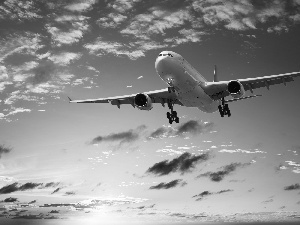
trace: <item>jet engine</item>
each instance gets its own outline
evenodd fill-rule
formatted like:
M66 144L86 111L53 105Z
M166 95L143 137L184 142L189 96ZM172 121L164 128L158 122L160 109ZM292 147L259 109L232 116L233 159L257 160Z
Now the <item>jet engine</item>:
M243 85L238 81L237 80L233 80L228 83L228 91L234 99L235 98L239 98L244 96L245 92Z
M148 110L148 111L152 109L153 108L152 104L152 100L151 99L147 94L142 93L135 95L134 101L135 107L136 105L138 109L143 110Z

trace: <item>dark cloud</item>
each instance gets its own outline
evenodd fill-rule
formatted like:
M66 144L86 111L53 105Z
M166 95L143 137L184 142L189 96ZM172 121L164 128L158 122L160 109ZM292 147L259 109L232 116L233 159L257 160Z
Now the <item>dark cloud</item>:
M40 215L18 215L11 218L14 219L26 219L30 220L35 219L60 219L59 217L53 216L47 216L42 213L38 214Z
M0 194L5 194L14 192L18 190L18 185L17 187L18 183L16 181L15 183L5 186L0 189Z
M34 189L42 185L42 183L33 183L29 182L27 183L26 183L22 185L18 188L19 191L23 191L27 190Z
M57 188L50 194L53 194L59 191L61 188Z
M24 184L20 184L17 182L5 186L0 189L0 194L6 194L18 191L24 191L33 189L38 188L45 188L54 187L58 185L60 183L53 183L55 182L46 183L44 186L43 183L35 183L29 182Z
M299 183L296 183L296 184L284 187L284 190L296 190L300 189L300 187Z
M201 193L197 195L195 195L191 198L197 198L196 201L202 200L203 198L203 197L216 194L221 194L226 192L230 192L234 190L231 189L226 189L228 190L222 190L218 192L214 192L204 191Z
M70 192L65 192L65 195L69 196L70 195L75 195L75 192L73 191L68 191Z
M150 134L147 138L151 139L155 139L160 137L168 133L169 131L170 133L170 129L168 129L164 127L161 127L159 128Z
M44 184L45 189L46 188L55 187L59 185L61 183L57 182L51 182Z
M45 83L53 79L53 77L56 71L56 66L52 61L48 60L40 63L37 67L33 68L30 72L34 74L31 78L30 76L27 81L34 86L40 84Z
M52 210L48 213L59 213L59 211L57 210Z
M227 190L222 190L218 192L215 193L217 194L221 194L226 192L230 192L234 190L231 189L225 189Z
M38 201L34 200L28 203L29 204L33 204L37 202Z
M243 163L232 163L232 164L224 166L222 170L215 172L208 172L204 174L199 175L197 178L202 177L209 177L212 181L217 182L218 182L224 179L224 177L228 175L234 171L239 167L243 167L247 165L249 165L249 163L241 164Z
M183 173L187 172L194 168L196 164L202 161L208 160L209 158L209 154L207 153L202 154L197 156L198 155L191 155L190 153L186 152L184 153L178 157L170 161L166 160L159 162L155 164L146 171L148 173L152 173L160 176L169 174L170 173L179 171Z
M2 154L6 154L10 152L12 149L11 147L8 147L2 144L1 146L0 144L0 157L1 159Z
M149 189L168 189L173 188L179 185L180 185L180 184L182 180L180 179L176 179L178 180L174 180L168 183L165 183L163 182L155 186L151 186Z
M211 131L214 126L214 123L210 122L205 122L193 120L191 120L174 128L175 129L168 127L169 128L163 127L161 127L152 132L148 137L147 135L147 139L154 139L158 138L165 137L177 136L184 137L185 134L189 134L196 135L204 133Z
M3 202L15 202L19 200L16 198L10 197L5 199L4 198Z
M209 131L213 128L214 124L214 123L211 122L207 123L198 123L200 122L193 120L191 120L183 124L178 126L175 134L178 135L182 135L185 133L190 133L194 135L204 133Z
M105 141L110 142L120 142L120 146L121 145L124 143L128 143L133 142L139 139L140 135L140 132L146 128L146 126L145 125L141 125L135 129L131 129L127 131L118 133L112 133L106 136L98 136L91 141L90 144L95 144L100 143Z

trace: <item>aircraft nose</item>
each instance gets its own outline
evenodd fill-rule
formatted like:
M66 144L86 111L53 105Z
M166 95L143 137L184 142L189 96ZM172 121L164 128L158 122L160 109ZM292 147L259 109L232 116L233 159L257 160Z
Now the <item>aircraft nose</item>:
M166 56L158 56L156 59L155 64L155 68L158 73L163 70L163 69L165 62Z

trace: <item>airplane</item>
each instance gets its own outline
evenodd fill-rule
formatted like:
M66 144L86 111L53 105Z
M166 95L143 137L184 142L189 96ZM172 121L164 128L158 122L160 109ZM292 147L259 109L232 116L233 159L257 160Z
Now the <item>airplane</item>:
M168 87L164 89L147 92L128 95L103 98L80 100L73 100L68 97L70 103L110 103L120 108L120 105L127 104L131 104L134 108L136 107L141 110L151 110L153 107L153 103L160 103L164 108L166 103L170 111L166 113L171 125L174 121L179 124L179 118L176 111L174 111L174 106L177 105L189 107L195 107L204 112L211 113L219 111L221 117L227 116L231 117L231 112L229 108L228 103L232 102L262 96L260 95L254 95L253 90L258 88L265 87L269 90L270 86L283 83L286 87L287 82L294 81L294 77L300 76L300 72L294 72L276 75L267 76L252 78L231 80L227 81L219 81L216 65L214 71L214 77L212 82L207 81L202 75L179 54L172 51L163 51L157 56L155 63L155 68L157 73L163 81L167 83ZM249 90L253 95L245 96L245 92ZM225 100L230 95L231 99Z

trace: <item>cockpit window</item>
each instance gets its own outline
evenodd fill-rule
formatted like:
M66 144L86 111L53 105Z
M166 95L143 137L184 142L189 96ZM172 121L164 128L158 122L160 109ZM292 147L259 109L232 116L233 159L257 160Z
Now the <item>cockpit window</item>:
M173 57L173 55L169 53L164 53L166 54L159 54L159 56L166 56Z

